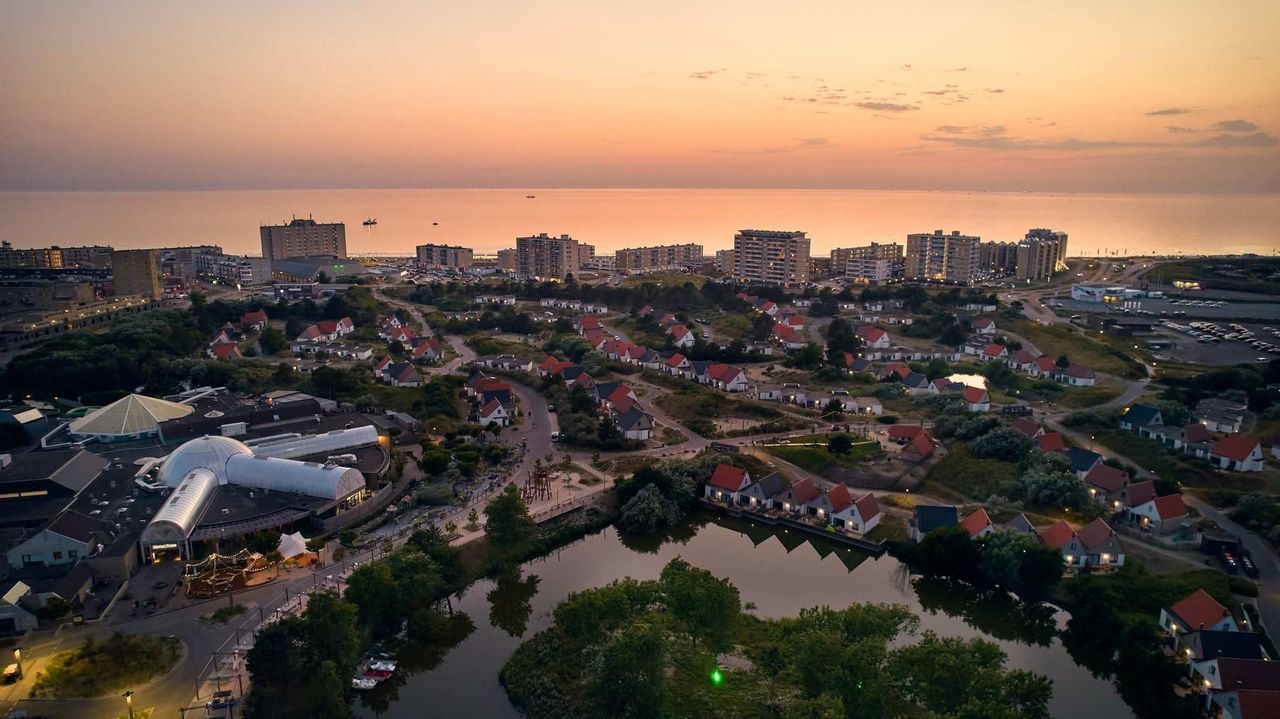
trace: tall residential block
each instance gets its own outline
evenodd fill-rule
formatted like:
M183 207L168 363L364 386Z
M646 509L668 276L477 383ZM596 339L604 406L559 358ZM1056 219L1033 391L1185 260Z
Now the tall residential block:
M577 270L590 265L595 258L595 246L590 244L579 242L577 245Z
M1056 272L1066 268L1067 234L1042 228L1028 230L1023 240L1017 244L1016 257L1016 278L1026 280L1041 280L1048 279Z
M455 246L428 244L416 246L417 263L420 268L428 269L466 271L471 268L473 261L473 249Z
M734 250L729 249L717 250L715 254L715 264L717 270L727 275L733 275L735 270L734 254Z
M810 253L810 240L802 231L777 231L744 229L734 236L734 276L741 281L783 285L803 284L809 281L811 268Z
M537 235L516 238L516 270L518 275L528 278L545 279L563 279L570 274L577 272L581 265L582 259L577 241L566 234L555 237L542 233Z
M511 272L516 272L517 268L517 252L515 248L500 249L496 252L497 264L499 270Z
M903 277L904 257L903 246L899 243L873 243L866 246L832 249L831 254L832 273L838 277L844 277L859 284L882 285L898 281Z
M283 225L260 226L260 235L263 257L275 260L309 257L325 257L348 258L344 223L319 223L309 218L304 219L294 218L290 223Z
M966 284L971 282L980 275L979 237L963 235L957 230L945 235L941 229L931 233L908 234L904 262L905 279Z
M14 249L9 241L4 241L0 246L0 269L62 269L85 268L105 268L109 266L113 248L109 246L51 247L46 248Z
M678 244L658 246L622 249L616 251L614 261L615 270L637 273L682 269L687 266L700 265L703 260L703 246L696 244Z
M163 295L157 251L149 249L113 250L111 257L113 284L116 296L141 295L151 299L161 299Z
M997 242L982 242L979 249L980 267L984 273L994 273L998 274L1015 272L1017 262L1018 242Z

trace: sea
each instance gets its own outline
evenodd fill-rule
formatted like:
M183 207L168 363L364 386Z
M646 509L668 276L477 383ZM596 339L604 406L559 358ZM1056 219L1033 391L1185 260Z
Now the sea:
M1104 194L924 191L702 189L394 189L162 192L0 192L0 238L18 248L98 244L129 248L214 244L233 254L261 254L258 227L301 217L346 223L349 255L411 255L418 244L435 243L467 246L484 255L513 245L515 237L540 233L567 234L605 254L621 248L679 243L699 243L707 254L732 247L734 233L743 228L806 231L815 257L835 248L905 240L906 234L940 230L980 235L985 241L1017 241L1031 228L1044 227L1068 233L1071 256L1184 255L1252 253L1270 256L1280 251L1280 194Z

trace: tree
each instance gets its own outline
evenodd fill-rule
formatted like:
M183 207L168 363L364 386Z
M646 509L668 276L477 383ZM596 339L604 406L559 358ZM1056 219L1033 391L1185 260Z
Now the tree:
M593 716L644 719L656 718L664 715L666 655L663 629L649 622L637 621L617 633L601 648L597 665L592 673L588 691Z
M1052 684L1047 678L1018 670L1006 671L1004 667L1007 657L997 645L981 639L966 640L953 637L941 637L927 630L919 642L892 650L887 657L885 676L892 678L898 701L905 699L926 710L929 716L952 717L981 717L993 719L1049 719L1048 702L1052 694ZM905 712L892 712L899 716Z
M949 577L973 584L981 584L983 577L979 568L980 557L978 545L972 541L967 531L959 526L930 531L915 547L913 564L924 576Z
M489 618L491 625L497 627L513 637L518 638L524 634L532 613L531 599L536 595L540 579L536 574L522 579L519 566L508 562L500 569L493 589L489 591L485 598L490 602Z
M349 577L344 597L358 608L358 623L376 638L394 636L399 630L403 621L399 585L393 576L387 562L371 562L356 568Z
M514 484L507 484L499 494L487 504L484 511L486 518L486 533L491 543L500 548L509 549L526 542L533 536L536 526L529 513Z
M1058 368L1065 368L1070 366L1070 361L1069 357L1065 354L1060 354L1055 363Z
M829 437L827 450L832 454L841 455L848 453L852 448L854 443L852 437L847 434L836 434Z
M680 515L679 509L675 503L664 496L655 484L647 484L642 488L622 506L619 521L620 525L629 533L643 535L651 534L663 527L674 525L679 521Z
M1028 439L1012 427L999 427L978 438L969 445L969 452L976 457L990 459L996 459L1008 462L1016 462L1022 459L1032 447Z
M706 570L695 567L676 557L663 568L659 581L666 605L676 620L694 640L702 639L711 651L718 652L727 648L731 631L741 610L739 592L730 582L716 577Z
M811 342L805 344L802 348L792 353L785 363L789 366L800 369L815 369L822 364L823 356L823 352L821 347L815 343Z
M966 339L966 333L957 323L951 323L946 328L941 331L938 340L940 344L956 347L963 345Z
M837 421L843 417L844 407L843 403L837 398L833 398L823 406L822 417L832 421Z
M983 574L989 582L1013 592L1027 602L1036 602L1048 595L1061 579L1063 568L1062 556L1057 550L1047 547L1028 534L1015 532L1000 532L984 537L980 545L980 564Z

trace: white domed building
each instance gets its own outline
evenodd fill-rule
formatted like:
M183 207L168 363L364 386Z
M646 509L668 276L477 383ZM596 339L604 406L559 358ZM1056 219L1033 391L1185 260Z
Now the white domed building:
M139 538L145 561L151 561L160 554L175 553L183 557L190 556L192 542L229 539L252 532L287 526L312 517L334 514L361 502L367 494L365 476L356 468L336 464L300 461L270 454L308 456L317 444L316 437L301 437L287 442L274 442L258 451L238 440L223 436L207 436L187 441L162 460L155 478L171 492ZM374 428L367 426L327 433L324 451L377 445L379 436Z

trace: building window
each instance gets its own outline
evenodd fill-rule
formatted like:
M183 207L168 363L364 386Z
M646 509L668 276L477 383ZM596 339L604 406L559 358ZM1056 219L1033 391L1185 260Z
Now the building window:
M61 560L63 557L63 553L60 551L54 551L53 554L53 559L56 560Z

